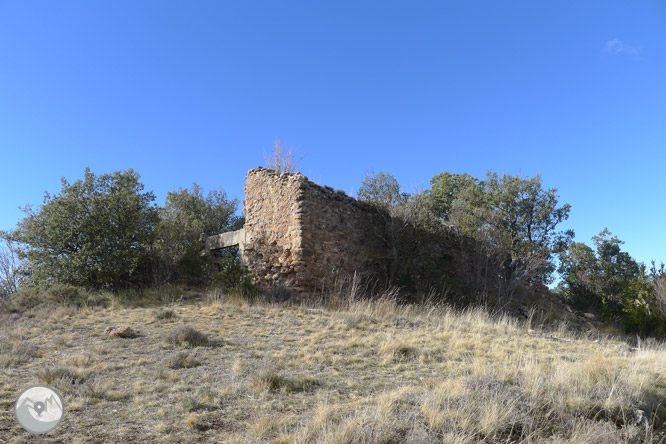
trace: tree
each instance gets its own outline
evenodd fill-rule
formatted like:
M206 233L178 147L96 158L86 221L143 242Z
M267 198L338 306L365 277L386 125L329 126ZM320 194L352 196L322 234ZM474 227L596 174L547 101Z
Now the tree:
M597 266L591 284L596 293L607 299L617 300L626 287L628 282L632 279L639 277L640 267L632 257L627 252L621 251L621 245L625 244L616 236L612 236L612 234L606 227L596 236L592 237L593 242L596 247L597 255Z
M26 216L18 225L14 236L16 240L23 244L22 255L27 261L27 266L31 273L30 281L35 284L65 283L94 289L105 288L116 290L145 281L146 275L147 253L152 241L158 218L157 208L151 203L156 199L152 192L143 192L144 186L139 180L140 175L131 169L97 176L86 167L84 179L71 184L63 177L61 193L53 195L46 192L43 203L38 210L25 207Z
M597 235L592 238L596 251L582 243L571 242L567 250L560 252L560 265L559 270L562 280L563 294L572 304L582 308L587 308L591 306L599 306L604 303L612 311L619 311L622 304L623 294L632 281L639 278L641 273L640 267L628 253L621 250L622 241L612 234L609 230L605 228Z
M8 297L18 290L23 277L21 273L21 262L18 256L18 246L12 237L10 232L0 230L0 300Z
M426 193L432 196L436 203L438 215L444 220L449 220L449 214L455 201L461 197L465 193L469 199L473 193L480 195L483 191L484 183L476 178L468 174L453 174L448 172L444 172L435 176L430 180L431 188Z
M567 219L570 211L570 204L565 204L558 208L558 201L557 190L553 188L547 190L542 187L540 174L531 179L503 174L501 177L494 173L488 172L485 185L490 205L496 215L495 222L505 235L504 243L511 253L513 259L539 254L550 256L554 246L557 233L555 229L557 225Z
M495 255L506 256L503 268L508 272L523 270L531 270L524 276L538 271L538 275L529 276L529 282L537 280L545 283L549 281L553 270L552 259L553 254L558 252L573 238L573 231L559 232L555 228L568 217L570 209L568 203L558 207L557 189L544 189L539 174L533 178L525 178L505 174L501 176L489 171L484 182L468 175L454 175L446 172L436 176L431 180L433 187L430 192L439 204L440 214L449 225L462 234L488 244Z
M550 261L550 246L540 251L526 255L514 248L523 228L519 208L522 207L520 197L495 182L497 178L488 172L488 181L470 181L458 189L448 211L448 226L456 235L458 250L454 256L458 278L464 286L468 300L497 308L504 308L519 289L528 287L536 283L547 283L553 266ZM513 242L509 227L514 229Z
M437 203L440 217L458 226L467 234L473 236L479 234L481 238L488 239L488 233L492 231L492 242L511 253L512 259L524 258L537 254L548 256L562 241L562 233L556 232L556 227L569 217L570 205L566 204L558 207L557 189L543 189L539 174L532 178L525 178L504 174L500 176L496 173L488 171L485 182L467 174L453 174L445 172L430 179L432 187L429 191Z
M407 222L404 218L398 217L409 197L408 193L403 193L397 180L389 173L380 172L375 175L367 174L358 191L358 199L371 204L379 209L379 213L384 221L383 227L378 227L377 233L386 244L390 253L387 270L388 282L392 284L396 278L400 261L400 237L402 232L407 226Z
M666 318L666 265L662 262L660 267L658 268L655 261L653 259L651 266L650 274L652 286L654 290L655 298L657 305L659 311L664 318Z
M558 271L562 279L558 287L567 301L575 307L582 309L586 309L594 305L600 305L602 301L601 297L595 293L595 287L598 279L597 260L594 250L584 243L571 241L567 248L559 252L559 266Z
M653 263L653 273L650 277L646 273L646 267L641 264L638 271L637 275L626 281L621 294L622 316L623 325L626 331L643 335L658 335L663 336L666 332L666 317L660 300L657 294L658 288L654 280L659 278L655 274L655 268Z
M401 192L401 188L397 180L389 173L380 172L375 175L368 173L365 178L360 187L357 194L358 199L364 201L369 202L386 210L397 207L402 203L406 202L409 197L407 193Z
M201 248L200 238L202 234L210 235L238 229L243 225L243 218L235 215L239 203L237 199L229 200L222 189L209 192L205 197L200 186L194 183L191 189L180 189L167 193L165 207L160 209L160 219L154 249L153 275L156 284L178 281L184 281L191 284L202 283L212 271L212 264L209 257L201 255Z
M273 152L271 155L264 154L264 158L266 167L274 170L277 172L284 172L291 173L296 172L296 169L301 159L296 159L296 158L291 148L284 149L280 143L279 139L277 137L276 139Z

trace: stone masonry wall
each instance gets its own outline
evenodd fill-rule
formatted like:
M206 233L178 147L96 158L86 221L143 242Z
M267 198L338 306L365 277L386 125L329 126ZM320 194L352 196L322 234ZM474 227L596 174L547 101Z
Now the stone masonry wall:
M264 168L256 168L249 171L246 178L244 207L246 243L243 252L243 259L253 274L257 285L266 289L278 285L302 292L315 292L331 285L338 278L345 278L356 273L362 277L385 280L388 252L384 238L384 219L375 209L346 195L342 192L314 184L301 174L278 173Z
M245 219L244 227L246 240L242 260L253 274L257 285L266 289L278 284L287 287L294 287L296 282L296 273L301 270L299 266L302 248L302 237L298 211L299 203L297 199L304 178L302 175L278 174L271 170L260 168L255 168L247 173L245 187L244 213Z

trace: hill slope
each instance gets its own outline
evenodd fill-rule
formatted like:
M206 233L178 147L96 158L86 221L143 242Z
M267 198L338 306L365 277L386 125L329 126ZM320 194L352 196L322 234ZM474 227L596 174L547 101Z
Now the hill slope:
M135 443L142 442L437 443L623 443L660 442L659 428L666 417L666 358L660 346L634 348L616 340L575 336L562 329L556 332L535 331L508 318L493 319L481 311L459 312L440 307L398 307L390 298L371 302L349 302L344 309L245 303L237 301L192 302L161 308L55 309L1 319L0 341L0 442ZM13 402L23 388L40 382L55 386L64 397L66 410L61 426L39 441L19 428L13 417ZM170 332L179 325L190 325L209 337L209 343L193 346L169 342ZM111 337L104 328L117 325L132 327L137 334L129 338Z

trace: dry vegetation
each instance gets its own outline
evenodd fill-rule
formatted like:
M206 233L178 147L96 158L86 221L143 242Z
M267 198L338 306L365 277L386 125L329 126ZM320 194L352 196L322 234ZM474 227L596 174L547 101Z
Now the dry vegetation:
M399 306L390 298L369 301L341 301L334 307L254 303L218 297L207 300L171 304L167 307L130 307L37 309L20 315L5 314L0 329L0 443L58 442L67 443L207 442L244 443L621 443L662 442L661 423L666 417L666 355L661 344L633 346L610 338L577 336L562 328L556 332L533 328L506 317L492 318L480 310L460 312L437 306ZM62 425L45 437L34 437L23 431L13 419L13 402L22 389L37 382L54 385L65 398L66 410ZM137 334L131 338L110 337L104 330L109 325L129 325Z

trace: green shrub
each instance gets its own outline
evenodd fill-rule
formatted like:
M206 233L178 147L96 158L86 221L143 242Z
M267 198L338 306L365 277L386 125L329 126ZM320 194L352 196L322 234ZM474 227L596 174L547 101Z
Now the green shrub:
M139 182L139 174L131 170L97 176L87 167L83 179L70 184L63 177L61 193L53 195L46 192L44 202L38 210L26 209L27 216L20 222L13 234L14 240L26 246L24 253L31 273L30 278L33 284L44 285L54 281L92 289L111 289L116 290L143 283L147 280L146 270L149 248L152 243L155 226L158 220L157 208L152 204L155 198L153 192L143 192L144 185Z
M152 252L152 270L154 284L176 283L199 286L208 284L216 268L210 255L200 255L203 246L200 240L201 234L210 235L241 228L244 219L234 215L238 205L238 199L229 200L223 190L213 190L205 197L202 189L195 182L191 189L180 189L167 193L165 205L160 211L160 219Z
M250 272L242 265L237 247L232 247L223 253L219 254L215 260L219 270L212 275L213 284L226 292L231 293L255 294L256 290L252 284Z
M658 308L653 285L646 279L644 267L641 267L640 277L630 280L621 296L623 317L622 320L624 327L628 332L635 333L642 335L655 335L662 336L666 334L666 320L661 312Z
M56 284L49 287L28 287L20 290L12 295L9 299L8 305L11 312L21 312L29 310L43 304L47 305L70 306L80 307L85 306L97 306L106 307L110 305L113 298L111 293L101 291L89 291L82 288L66 284Z

